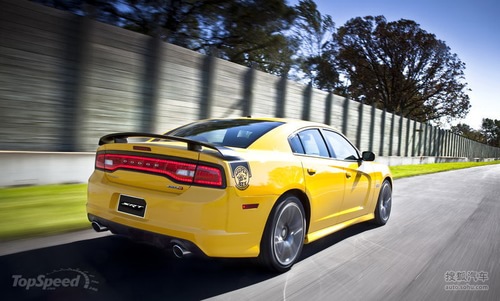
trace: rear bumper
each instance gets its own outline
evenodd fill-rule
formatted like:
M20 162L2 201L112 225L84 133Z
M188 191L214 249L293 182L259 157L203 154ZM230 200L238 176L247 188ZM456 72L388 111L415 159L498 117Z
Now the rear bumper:
M178 240L194 254L199 253L211 257L258 257L260 250L260 242L269 213L275 200L276 196L256 197L239 197L230 186L225 189L213 189L202 187L191 188L179 195L113 183L106 180L102 172L97 171L89 178L87 211L90 222L95 221L108 228L115 233L130 237L135 240L147 242L163 248L170 248L173 240ZM146 203L146 209L143 217L135 216L118 210L120 194L144 199ZM258 204L258 208L248 209L241 208L244 203Z
M153 245L162 249L170 250L174 244L179 244L196 256L207 256L196 245L189 241L173 237L152 232L131 227L117 223L89 214L87 219L91 222L96 222L110 230L114 234L121 235L136 241Z
M90 222L97 222L101 225L107 228L113 233L129 237L130 239L151 244L164 249L170 249L174 243L179 243L195 255L205 255L209 257L233 257L237 258L252 257L258 257L260 250L260 240L262 233L257 230L254 232L228 232L223 230L195 229L190 229L190 231L179 231L179 229L151 227L147 222L143 221L138 222L135 218L123 217L119 213L115 216L104 218L105 214L99 214L94 210L88 209L88 218Z

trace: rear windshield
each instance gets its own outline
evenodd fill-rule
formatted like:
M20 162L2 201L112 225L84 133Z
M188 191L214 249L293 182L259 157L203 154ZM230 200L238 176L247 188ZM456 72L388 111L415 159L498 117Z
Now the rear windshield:
M186 125L173 130L166 134L186 138L202 142L207 142L212 144L233 147L246 148L263 135L273 129L284 123L283 122L247 119L241 119L225 120L210 120L197 122Z

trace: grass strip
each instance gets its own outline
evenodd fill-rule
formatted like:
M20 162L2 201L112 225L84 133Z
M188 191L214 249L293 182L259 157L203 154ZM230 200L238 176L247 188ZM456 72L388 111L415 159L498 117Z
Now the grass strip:
M59 233L83 229L90 228L90 224L87 219L85 206L87 184L67 184L65 185L50 185L0 188L0 240L6 240Z
M64 185L52 185L0 188L0 240L8 240L60 233L90 228L90 224L87 219L85 206L87 184L66 184ZM500 161L486 162L440 163L431 164L396 166L390 167L395 179L400 178L425 174L495 164L500 164Z
M454 170L474 167L490 165L496 164L500 164L500 161L491 161L489 162L465 162L443 163L434 163L428 164L412 165L390 166L390 169L393 175L394 179L434 173Z

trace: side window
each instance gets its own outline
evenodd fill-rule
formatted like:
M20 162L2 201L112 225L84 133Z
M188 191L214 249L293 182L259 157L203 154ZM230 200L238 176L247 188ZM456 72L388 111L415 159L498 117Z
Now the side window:
M293 153L298 154L305 154L305 152L300 140L301 139L297 136L299 135L295 135L288 139Z
M317 129L308 129L298 133L298 136L302 145L304 153L308 155L325 157L329 157L328 149L323 138L320 133Z
M323 133L328 144L333 151L333 157L337 159L346 160L359 160L359 155L357 151L344 137L337 133L328 130L324 130Z

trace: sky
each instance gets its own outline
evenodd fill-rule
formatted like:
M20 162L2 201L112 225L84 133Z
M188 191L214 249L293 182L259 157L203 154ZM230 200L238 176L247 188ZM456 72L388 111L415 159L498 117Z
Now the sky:
M466 118L455 122L465 123L476 129L480 129L483 118L487 118L500 120L500 1L495 0L370 0L315 0L319 12L330 15L338 28L351 18L358 17L384 15L388 22L404 19L412 20L419 24L421 29L435 35L437 39L442 40L459 59L466 64L465 73L465 80L468 84L471 107L470 111ZM291 0L288 4L295 5L299 1Z

